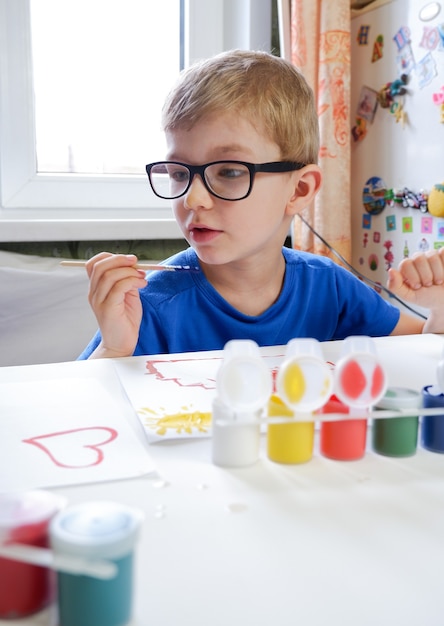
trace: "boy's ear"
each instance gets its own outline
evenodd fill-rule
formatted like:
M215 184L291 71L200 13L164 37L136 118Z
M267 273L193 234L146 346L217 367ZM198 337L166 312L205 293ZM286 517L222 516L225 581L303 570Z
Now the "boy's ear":
M295 185L293 194L290 198L287 205L287 213L294 215L298 213L303 209L309 205L319 190L322 182L322 173L320 168L315 164L310 164L305 166L302 170L296 171L294 177Z

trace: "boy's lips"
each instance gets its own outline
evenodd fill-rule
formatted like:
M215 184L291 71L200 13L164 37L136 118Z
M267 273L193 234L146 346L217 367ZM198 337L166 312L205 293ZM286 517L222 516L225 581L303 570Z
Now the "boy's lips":
M197 243L203 243L208 242L212 240L218 236L222 231L207 227L208 226L197 224L190 224L188 227L188 231L192 239Z

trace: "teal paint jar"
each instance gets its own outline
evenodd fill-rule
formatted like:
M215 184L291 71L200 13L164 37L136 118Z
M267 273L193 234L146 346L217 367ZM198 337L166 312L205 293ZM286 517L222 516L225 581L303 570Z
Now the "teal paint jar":
M388 388L383 398L377 404L375 408L389 410L411 410L411 415L391 418L375 418L372 427L372 447L375 452L384 456L397 457L407 457L416 454L418 437L419 409L421 405L421 394L414 390L398 387Z
M80 505L69 507L54 518L50 526L50 537L51 545L55 553L61 555L75 555L92 561L99 560L111 561L115 566L115 576L104 579L88 575L59 572L57 578L57 599L59 626L123 626L129 622L132 614L133 592L133 571L134 547L138 536L142 518L141 512L117 503L109 502L89 502Z

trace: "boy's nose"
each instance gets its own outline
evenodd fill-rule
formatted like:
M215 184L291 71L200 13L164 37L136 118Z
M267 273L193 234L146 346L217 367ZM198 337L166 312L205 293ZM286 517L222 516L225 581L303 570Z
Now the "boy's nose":
M205 208L209 208L212 206L213 202L212 196L205 186L200 174L195 174L191 182L189 189L185 195L184 204L185 208L194 209L198 207Z

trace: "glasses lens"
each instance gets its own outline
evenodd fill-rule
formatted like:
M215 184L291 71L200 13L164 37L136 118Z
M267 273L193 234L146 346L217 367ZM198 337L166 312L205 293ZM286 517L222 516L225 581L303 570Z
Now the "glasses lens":
M205 179L208 186L215 194L222 198L229 200L236 200L244 198L249 193L251 182L250 172L247 166L237 163L236 162L219 162L208 166L205 170Z
M170 199L181 196L186 190L189 183L190 175L189 171L185 166L172 162L163 162L154 165L151 169L150 174L150 181L154 191L157 195L163 198Z

